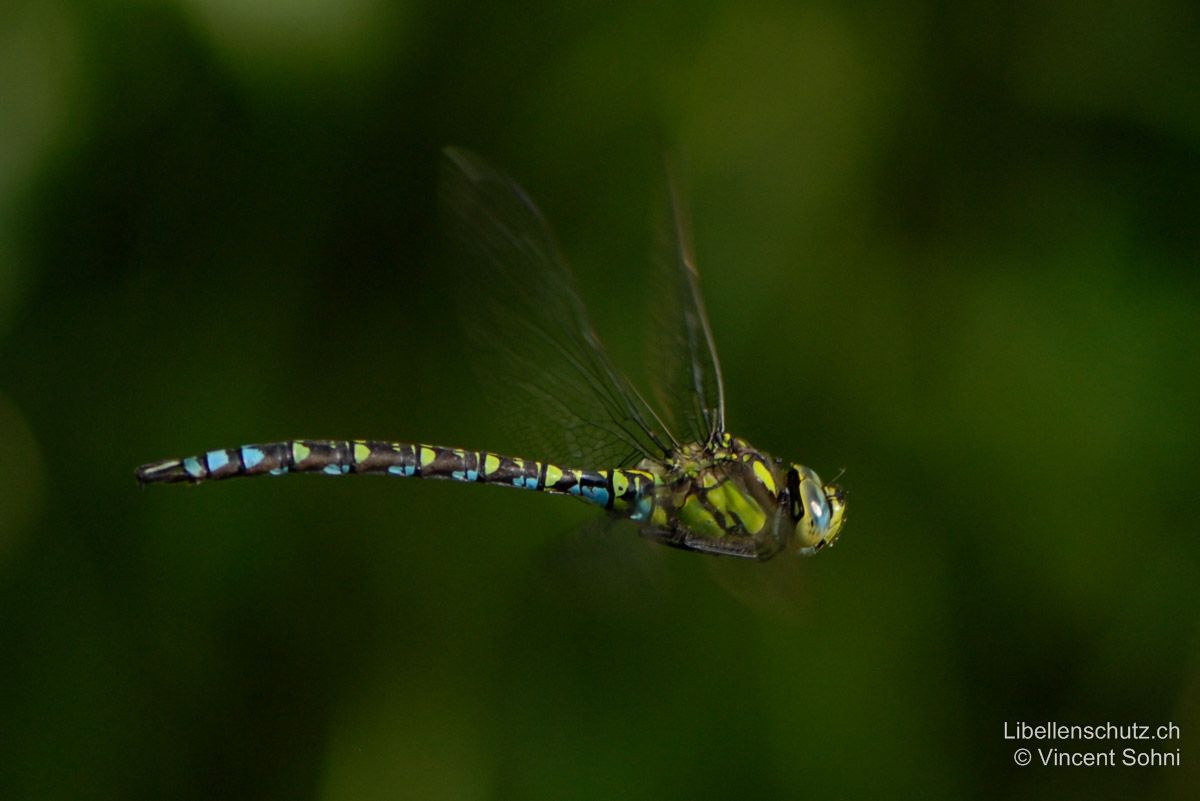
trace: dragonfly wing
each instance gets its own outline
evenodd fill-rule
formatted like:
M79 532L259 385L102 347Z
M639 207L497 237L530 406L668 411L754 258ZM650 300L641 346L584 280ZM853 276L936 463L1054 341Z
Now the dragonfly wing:
M446 148L440 197L454 252L475 301L465 307L465 326L501 419L507 421L510 434L544 451L537 456L571 465L620 466L646 457L661 458L672 445L669 433L625 377L614 368L590 322L571 271L547 222L520 186L466 149Z
M723 381L719 359L700 288L692 241L690 217L670 157L666 161L669 213L664 233L669 245L659 259L654 316L655 335L650 342L651 375L656 377L655 394L671 425L695 442L714 442L725 429L725 405Z

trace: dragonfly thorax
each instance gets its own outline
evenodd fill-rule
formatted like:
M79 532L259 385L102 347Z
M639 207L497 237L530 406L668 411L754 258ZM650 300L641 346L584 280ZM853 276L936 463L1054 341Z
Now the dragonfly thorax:
M663 460L646 459L638 467L655 475L653 513L643 520L643 530L654 538L689 549L728 553L733 549L744 548L747 555L764 558L783 549L791 535L792 525L780 497L783 476L775 461L742 440L726 436L712 444L693 443L677 448Z

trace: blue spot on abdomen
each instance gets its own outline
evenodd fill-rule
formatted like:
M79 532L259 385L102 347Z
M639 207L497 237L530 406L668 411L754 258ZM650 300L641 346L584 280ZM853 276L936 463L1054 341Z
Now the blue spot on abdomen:
M637 500L635 511L630 518L637 521L647 520L651 513L653 505L652 498L648 495L644 495Z
M206 455L206 459L210 473L221 469L228 464L229 460L227 452L222 450L209 451Z
M252 469L262 462L264 455L260 449L248 446L241 448L241 455L243 463L246 469Z
M584 486L582 490L583 496L587 499L601 506L607 506L609 502L609 493L606 487L588 487Z

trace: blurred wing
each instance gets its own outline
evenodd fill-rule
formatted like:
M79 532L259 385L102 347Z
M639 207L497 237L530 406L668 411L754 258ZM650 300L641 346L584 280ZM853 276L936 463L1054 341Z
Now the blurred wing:
M725 430L725 406L723 382L719 360L700 289L691 236L690 220L669 156L666 163L670 213L666 232L670 242L669 255L659 258L659 272L654 300L655 335L650 341L651 376L655 376L655 395L671 426L694 442L714 442Z
M630 464L645 456L660 459L672 444L670 434L639 395L611 363L589 321L572 275L545 220L521 187L465 149L446 148L440 198L455 253L477 302L464 310L467 331L489 388L488 398L523 447L540 448L537 457L577 467L608 467Z

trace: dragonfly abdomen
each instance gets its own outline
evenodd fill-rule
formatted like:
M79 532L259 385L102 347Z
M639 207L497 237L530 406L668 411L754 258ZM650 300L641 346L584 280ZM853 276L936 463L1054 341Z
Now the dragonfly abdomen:
M293 440L215 450L185 458L159 461L140 466L135 473L141 484L190 482L194 483L245 476L278 475L294 472L334 475L377 474L491 484L568 495L641 519L650 513L654 495L655 478L649 471L632 469L594 470L566 468L546 462L479 451L428 445L362 440Z

